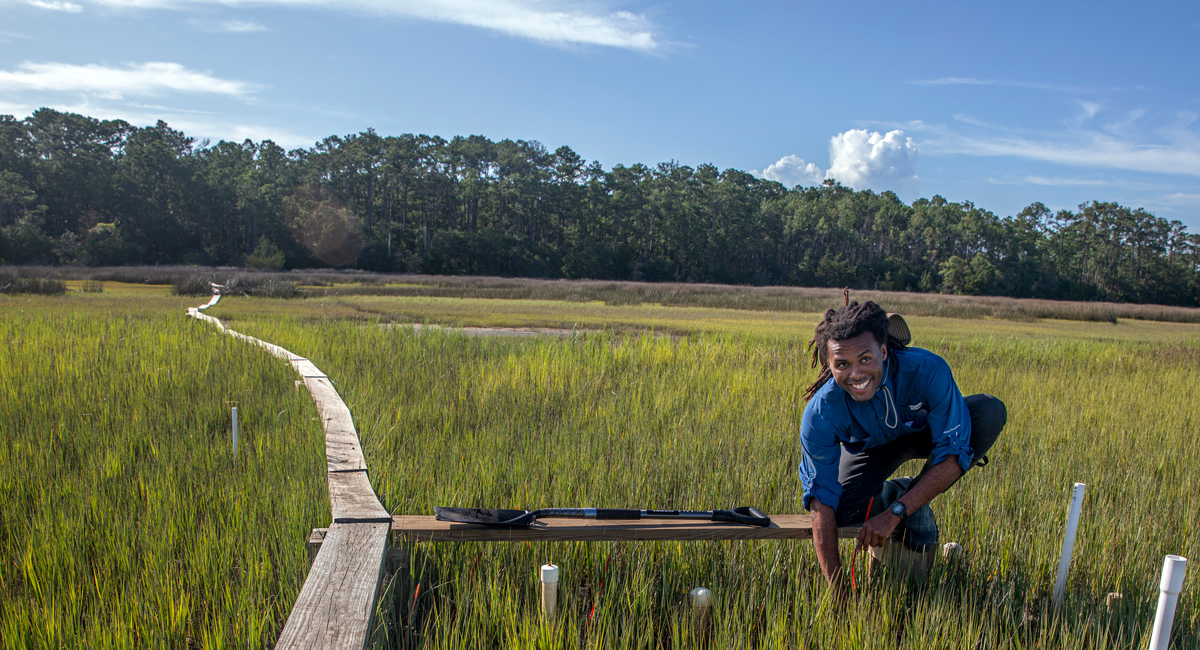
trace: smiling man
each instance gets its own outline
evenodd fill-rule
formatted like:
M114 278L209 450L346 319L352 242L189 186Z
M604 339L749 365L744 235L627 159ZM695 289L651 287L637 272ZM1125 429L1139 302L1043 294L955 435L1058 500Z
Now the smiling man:
M927 571L938 543L938 527L928 504L974 465L981 465L1006 422L1006 408L1000 400L987 394L963 398L945 360L929 351L907 347L889 333L888 315L874 302L848 302L843 307L828 310L811 343L814 367L821 366L821 374L806 392L807 403L801 422L802 461L799 469L805 507L812 513L815 550L824 575L841 602L845 594L844 576L837 541L837 526L863 525L857 540L860 548L899 544L910 552L922 554L919 562ZM923 457L925 465L916 478L889 478L905 461Z

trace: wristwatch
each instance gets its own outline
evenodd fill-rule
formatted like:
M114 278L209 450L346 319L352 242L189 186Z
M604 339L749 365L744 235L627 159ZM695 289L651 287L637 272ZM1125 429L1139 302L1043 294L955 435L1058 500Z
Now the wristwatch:
M907 514L907 510L904 504L899 501L895 501L890 507L890 511L895 515L902 520L906 518Z

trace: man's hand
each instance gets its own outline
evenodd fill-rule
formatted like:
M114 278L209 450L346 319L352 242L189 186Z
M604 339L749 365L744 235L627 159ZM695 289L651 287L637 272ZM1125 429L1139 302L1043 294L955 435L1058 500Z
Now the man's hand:
M858 537L858 549L863 550L872 546L878 547L883 545L885 541L892 533L898 525L900 521L899 517L894 514L889 510L885 511L869 519L860 530Z

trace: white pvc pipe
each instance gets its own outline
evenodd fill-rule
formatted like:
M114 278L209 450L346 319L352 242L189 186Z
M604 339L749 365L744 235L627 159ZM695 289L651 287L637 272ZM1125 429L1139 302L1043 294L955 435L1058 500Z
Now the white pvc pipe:
M1149 649L1154 650L1167 650L1169 645L1172 626L1178 599L1182 586L1186 569L1187 559L1176 555L1166 555L1164 562L1160 584L1160 594Z
M701 646L707 646L711 599L711 593L709 589L702 587L698 587L689 592L689 598L692 608L695 631Z
M556 614L557 593L559 577L559 568L553 564L546 564L541 566L540 573L540 582L541 600L543 615L547 622L552 622Z
M942 553L943 558L947 560L955 560L961 555L962 551L961 545L955 542L948 542L943 546Z
M1069 508L1067 525L1063 543L1060 562L1052 600L1055 608L1060 607L1065 590L1072 557L1074 543L1086 485L1082 483L1074 483L1073 495Z
M238 431L237 406L232 407L232 445L234 454L236 457L238 442Z

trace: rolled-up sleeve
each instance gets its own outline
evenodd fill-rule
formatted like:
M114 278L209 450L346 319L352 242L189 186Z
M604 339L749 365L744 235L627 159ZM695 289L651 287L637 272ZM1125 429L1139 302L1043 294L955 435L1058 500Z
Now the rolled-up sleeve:
M805 508L811 510L810 503L812 498L817 498L822 503L836 510L843 489L838 480L838 470L840 458L840 443L835 433L839 424L820 409L819 404L811 401L802 416L800 436L802 449L802 456L799 468L799 475L803 490L802 502Z
M957 455L958 463L965 474L973 461L973 451L970 445L971 435L971 423L969 411L945 361L935 356L929 367L923 374L927 382L926 393L930 407L928 419L928 425L933 441L932 464L936 465L951 455Z

